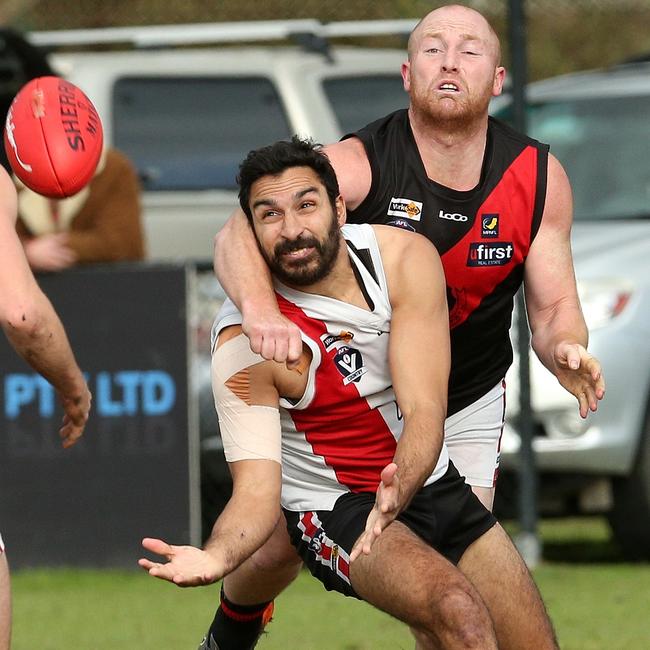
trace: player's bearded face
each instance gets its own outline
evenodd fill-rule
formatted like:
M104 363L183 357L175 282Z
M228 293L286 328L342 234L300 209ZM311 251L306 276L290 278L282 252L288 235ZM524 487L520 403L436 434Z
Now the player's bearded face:
M467 80L458 80L464 87L465 91L457 96L441 96L437 90L440 83L438 76L432 78L423 75L419 75L415 70L411 77L410 98L412 108L430 121L434 121L439 125L446 125L450 128L462 128L472 124L478 119L483 119L487 112L493 89L493 76L478 80L474 79L472 84Z
M333 265L340 248L340 233L335 210L331 205L331 219L326 233L320 241L314 234L301 235L292 240L283 239L274 248L273 253L261 250L271 271L280 281L290 285L305 286L315 283L327 276ZM305 256L291 257L292 253L302 251L307 249L313 249Z

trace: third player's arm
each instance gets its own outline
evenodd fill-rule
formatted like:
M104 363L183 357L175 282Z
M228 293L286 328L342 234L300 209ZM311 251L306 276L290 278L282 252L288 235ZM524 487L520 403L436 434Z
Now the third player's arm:
M423 237L388 227L376 226L387 275L392 311L389 356L393 384L398 404L404 419L404 427L394 458L399 479L399 510L403 509L432 472L441 451L446 413L450 357L449 325L444 275L439 255L431 243Z
M598 400L604 396L604 382L599 362L587 352L588 334L577 293L570 242L572 218L572 196L568 179L560 163L553 157L549 155L546 202L540 229L532 245L525 267L525 290L527 310L532 334L531 344L539 359L578 400L582 417L586 417L588 410L596 410Z

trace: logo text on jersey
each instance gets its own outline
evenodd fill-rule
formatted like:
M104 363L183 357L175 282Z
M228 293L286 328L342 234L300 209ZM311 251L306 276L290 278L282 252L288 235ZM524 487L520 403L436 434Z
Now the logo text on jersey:
M368 369L363 366L363 359L360 351L348 346L341 346L338 350L334 358L334 362L337 368L343 377L343 384L347 385L352 382L356 382L360 381L362 375L366 373Z
M347 331L342 331L338 334L329 334L331 333L324 334L320 337L324 347L328 352L336 343L341 341L347 344L354 338L354 333Z
M498 238L499 234L499 215L494 213L490 214L485 213L481 217L481 224L482 230L480 235L484 238Z
M388 208L387 215L410 219L416 221L420 221L423 203L406 198L400 198L392 197Z
M476 267L506 265L512 259L514 252L514 247L512 242L494 242L476 243L470 243L467 266Z
M458 213L446 213L441 209L438 216L439 218L452 221L461 222L468 222L468 216Z
M386 224L392 226L397 227L414 232L416 232L415 227L409 223L406 219L399 218L390 221Z

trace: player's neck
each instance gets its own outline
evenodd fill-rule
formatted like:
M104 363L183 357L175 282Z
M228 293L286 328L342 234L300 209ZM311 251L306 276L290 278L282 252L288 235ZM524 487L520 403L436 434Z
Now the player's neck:
M438 183L455 190L463 191L470 190L477 186L480 180L487 139L487 116L455 130L448 124L442 127L420 119L410 109L409 118L414 138L428 177Z

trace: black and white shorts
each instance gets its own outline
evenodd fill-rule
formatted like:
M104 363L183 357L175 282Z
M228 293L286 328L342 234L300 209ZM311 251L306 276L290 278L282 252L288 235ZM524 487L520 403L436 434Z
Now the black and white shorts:
M312 574L322 582L327 590L335 590L348 596L359 597L350 584L349 573L349 555L356 541L365 529L367 518L375 503L375 492L346 493L339 497L331 511L296 512L284 510L291 542ZM456 565L467 548L496 523L496 519L480 502L450 462L447 472L441 479L421 489L404 512L396 518L433 548Z

